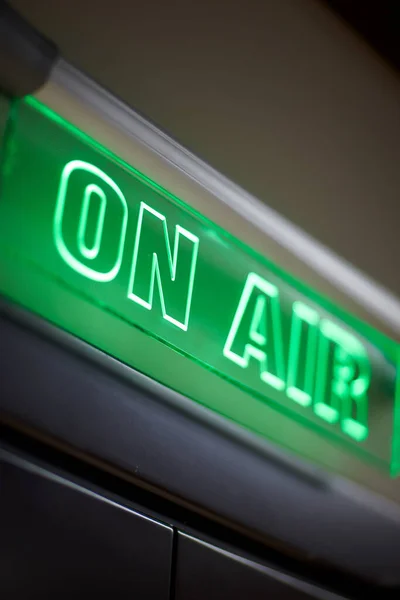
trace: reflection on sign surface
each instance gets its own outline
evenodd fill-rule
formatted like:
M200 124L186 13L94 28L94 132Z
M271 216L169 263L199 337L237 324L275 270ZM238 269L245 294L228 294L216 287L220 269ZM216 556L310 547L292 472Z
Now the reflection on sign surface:
M175 198L34 100L21 103L10 129L12 156L7 158L8 168L3 170L0 209L0 290L16 301L108 353L249 428L291 446L290 420L309 427L379 466L399 470L396 413L397 344L334 307ZM270 409L285 415L278 429L272 425ZM226 387L223 394L207 383L217 375ZM176 367L175 356L185 357L185 366Z

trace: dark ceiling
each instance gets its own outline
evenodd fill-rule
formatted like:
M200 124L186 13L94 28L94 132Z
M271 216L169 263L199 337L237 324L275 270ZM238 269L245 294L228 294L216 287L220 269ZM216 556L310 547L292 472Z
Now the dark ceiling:
M359 33L383 58L400 71L400 0L323 0L327 5Z

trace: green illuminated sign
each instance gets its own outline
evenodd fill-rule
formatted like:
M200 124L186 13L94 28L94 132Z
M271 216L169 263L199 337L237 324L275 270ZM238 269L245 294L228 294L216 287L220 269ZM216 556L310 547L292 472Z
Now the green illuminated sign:
M394 342L337 309L236 240L34 100L29 99L19 104L9 121L0 200L0 292L115 357L251 429L290 445L283 428L278 434L269 427L267 406L315 430L395 474L400 466L398 407L396 392L398 350ZM231 404L201 382L211 372L230 386ZM172 365L176 353L198 367L195 380ZM146 344L151 339L158 343L159 352Z

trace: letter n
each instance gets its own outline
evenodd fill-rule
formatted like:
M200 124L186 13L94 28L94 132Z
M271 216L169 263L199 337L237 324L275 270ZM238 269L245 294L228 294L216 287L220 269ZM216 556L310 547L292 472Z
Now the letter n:
M155 284L157 285L163 318L182 330L187 331L188 327L198 252L199 238L179 225L175 227L174 245L172 252L168 231L166 217L141 201L134 247L132 267L128 291L128 298L144 307L148 310L152 310Z

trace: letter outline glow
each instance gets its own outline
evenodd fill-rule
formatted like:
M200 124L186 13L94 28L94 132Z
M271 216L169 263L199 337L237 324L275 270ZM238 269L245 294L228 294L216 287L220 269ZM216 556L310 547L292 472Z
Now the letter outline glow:
M243 368L248 368L250 356L254 358L260 362L260 379L278 390L283 390L285 386L284 354L283 350L282 335L281 312L279 302L279 291L277 287L251 271L248 275L223 351L223 355ZM247 342L242 356L234 352L232 348L245 311L254 289L258 290L270 298L271 302L273 337L273 349L276 359L276 371L278 376L267 370L267 353ZM266 300L262 301L258 296L252 320L249 335L250 339L257 343L266 343L266 336L257 330L261 320L261 312L266 310Z
M78 247L83 256L89 259L93 259L97 257L99 253L102 235L103 231L107 200L104 192L100 187L95 184L89 184L85 189L78 230ZM100 199L100 207L96 227L96 232L92 248L89 248L86 243L85 236L90 205L93 194L96 194Z
M127 296L136 303L142 306L148 310L152 310L155 281L156 276L157 280L163 318L182 330L187 331L189 322L191 305L197 261L199 242L198 237L179 225L175 226L174 248L172 257L168 235L167 222L166 217L145 203L141 201L139 212L134 248L132 265ZM143 220L143 215L146 210L162 222L165 245L166 247L171 281L175 281L178 260L179 238L181 236L185 237L191 241L193 245L186 302L184 322L179 321L167 313L165 302L157 253L153 251L150 282L148 299L146 300L134 293L136 271Z
M303 406L310 406L312 402L313 394L314 375L316 359L317 345L317 337L318 333L317 326L319 319L318 313L302 302L294 301L292 309L292 317L288 361L287 386L286 393L289 398ZM308 327L304 390L300 389L297 385L300 346L302 331L301 332L302 323L306 323Z
M87 278L95 281L106 282L113 280L118 273L121 266L128 218L128 209L126 200L121 190L110 177L98 168L91 164L80 160L73 160L66 164L62 172L56 203L56 207L53 224L53 233L56 247L61 256L70 267ZM123 210L123 216L116 260L112 268L106 272L100 272L95 270L80 262L69 250L64 240L62 232L62 225L69 180L72 173L77 170L84 170L98 177L106 183L115 192L121 203ZM99 247L96 254L89 250L92 256L82 253L86 258L93 259L97 255L100 248L101 238L99 242ZM87 186L85 189L85 198L88 205L90 194L87 194L87 188L90 187L94 191L93 187ZM81 226L79 226L78 233L79 238L81 234ZM81 218L83 217L84 207L81 212ZM100 217L96 228L99 229ZM78 245L81 251L81 245L78 240ZM101 228L102 234L104 222Z
M368 435L368 399L367 392L369 388L371 375L368 355L363 345L357 338L328 319L322 319L320 326L320 350L316 383L314 411L317 415L330 423L334 423L340 419L340 424L343 432L357 441L363 441ZM326 367L328 348L330 342L336 343L336 355L342 359L351 358L359 368L359 375L354 379L354 369L335 360L333 384L334 384L335 406L329 406L325 401L325 391L327 372ZM353 402L357 411L357 419L353 418L352 413Z

